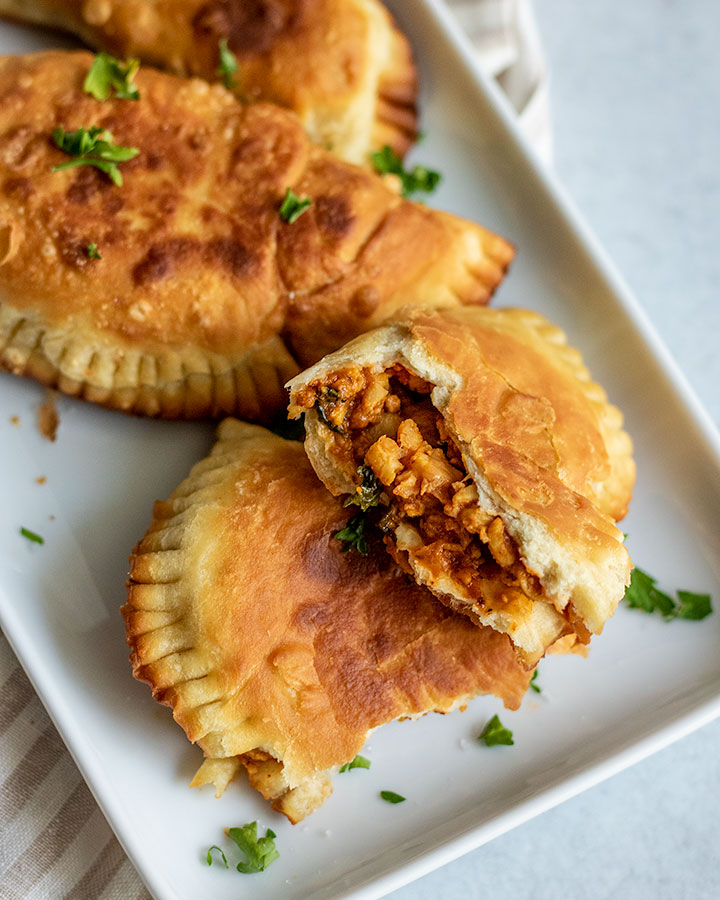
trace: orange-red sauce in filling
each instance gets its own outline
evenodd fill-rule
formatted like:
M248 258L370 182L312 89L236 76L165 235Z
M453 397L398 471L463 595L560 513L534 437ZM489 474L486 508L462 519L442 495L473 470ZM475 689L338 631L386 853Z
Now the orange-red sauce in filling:
M462 456L447 431L443 418L429 400L433 385L397 365L381 373L357 366L335 372L295 394L291 415L316 407L320 418L336 435L330 450L341 459L369 467L383 487L390 506L380 524L389 530L405 518L421 536L422 546L407 551L436 577L444 573L460 584L481 607L512 604L518 613L529 611L532 600L545 600L539 581L521 562L516 545L499 518L489 515L479 508L477 491L465 469ZM409 571L405 552L398 551L391 538L385 540L398 563ZM498 592L498 583L508 588Z

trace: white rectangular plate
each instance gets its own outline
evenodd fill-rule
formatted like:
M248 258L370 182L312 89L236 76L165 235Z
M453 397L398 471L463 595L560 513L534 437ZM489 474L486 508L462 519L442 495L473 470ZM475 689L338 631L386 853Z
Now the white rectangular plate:
M166 496L213 443L210 426L135 420L61 398L61 425L55 445L38 436L33 417L44 392L34 384L5 375L0 377L0 457L5 483L0 511L0 621L114 829L158 900L193 897L320 900L379 897L576 793L718 715L720 707L720 614L699 623L672 623L622 608L594 643L589 659L553 658L541 664L542 695L530 694L519 712L503 713L494 699L477 699L465 713L388 726L374 733L366 750L373 768L338 776L333 797L305 823L292 828L240 780L218 801L210 792L186 787L201 758L169 716L130 675L119 607L123 601L128 553L149 524L153 499ZM502 106L475 68L463 38L435 0L392 3L418 54L423 86L423 126L428 135L415 157L445 173L434 203L481 222L513 240L519 253L496 302L534 307L562 326L626 416L636 447L639 474L634 504L625 525L633 558L670 589L711 590L717 601L720 548L720 441L624 287L553 181L535 164ZM264 874L248 877L204 863L207 846L225 842L221 829L255 820L276 831L280 858ZM16 52L60 43L57 37L1 24L0 51ZM515 734L515 747L487 749L474 740L486 719L496 711ZM377 798L382 788L406 795L408 802L393 807ZM19 537L20 525L41 533L47 541L42 548Z

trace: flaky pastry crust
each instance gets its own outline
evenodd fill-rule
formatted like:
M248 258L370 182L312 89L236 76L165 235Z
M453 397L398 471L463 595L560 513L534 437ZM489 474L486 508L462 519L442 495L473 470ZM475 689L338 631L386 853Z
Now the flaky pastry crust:
M525 310L465 308L429 312L409 310L386 325L355 340L290 381L292 415L306 411L307 451L318 475L336 496L356 492L358 456L353 443L353 406L342 380L364 384L398 366L427 385L428 398L447 435L435 440L440 449L420 448L424 463L395 443L401 413L377 415L367 427L384 428L385 435L364 460L378 459L384 446L391 455L391 476L384 481L391 508L398 509L418 468L443 450L458 460L448 470L456 482L432 509L457 537L456 522L474 520L470 532L493 551L484 557L497 574L496 588L477 597L450 570L428 566L426 545L417 529L425 514L409 513L386 523L391 547L418 579L452 607L510 635L526 662L533 664L552 642L570 630L587 642L590 632L598 634L622 597L632 566L614 522L626 513L635 473L630 437L622 430L622 416L591 379L577 351L569 347L562 332L536 313ZM347 418L323 422L316 411L329 402ZM472 499L459 508L452 493L474 484ZM434 488L423 478L418 484L419 502ZM330 387L334 400L322 399Z
M212 82L218 81L219 41L225 38L238 63L233 90L239 98L249 102L268 101L296 111L314 142L356 164L367 162L370 151L389 145L402 156L415 140L417 125L417 78L409 44L379 0L0 0L0 14L71 31L92 47L123 57L132 57L182 76L197 76Z
M96 101L81 89L92 59L89 54L51 52L0 60L0 367L105 405L135 413L173 418L235 414L255 420L269 419L285 401L282 383L302 367L384 319L405 302L420 304L486 303L513 255L505 241L473 224L401 199L383 180L311 145L294 114L268 104L241 105L226 89L141 68L136 78L141 100ZM52 171L69 159L50 138L54 128L106 127L118 145L139 148L139 156L121 165L124 184L120 188L91 166ZM278 215L287 188L312 199L312 206L292 225ZM89 259L87 247L94 242L102 259Z
M495 693L510 708L518 708L530 675L518 664L508 638L451 613L427 591L408 581L381 549L367 557L344 553L334 536L351 515L317 480L300 443L286 441L259 427L228 419L220 425L218 444L166 501L155 503L153 523L132 554L127 602L123 609L134 676L149 683L157 700L172 707L174 718L207 757L194 783L214 782L220 792L243 766L257 789L294 822L321 804L331 790L331 773L359 753L370 730L387 722L432 711L448 712L480 693Z

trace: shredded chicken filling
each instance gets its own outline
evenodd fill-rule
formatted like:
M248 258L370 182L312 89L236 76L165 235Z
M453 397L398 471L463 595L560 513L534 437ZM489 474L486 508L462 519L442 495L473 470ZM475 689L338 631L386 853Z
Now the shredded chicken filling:
M512 605L517 612L528 612L533 599L546 601L539 580L525 568L513 539L507 532L501 519L485 513L478 505L478 492L466 471L460 453L429 397L433 386L397 365L381 373L357 367L337 372L298 393L291 414L315 407L321 420L336 434L330 451L356 468L367 466L383 487L387 509L379 524L387 532L393 531L405 519L419 534L423 545L399 552L393 539L385 539L397 562L409 571L408 556L430 570L433 576L448 575L484 610Z

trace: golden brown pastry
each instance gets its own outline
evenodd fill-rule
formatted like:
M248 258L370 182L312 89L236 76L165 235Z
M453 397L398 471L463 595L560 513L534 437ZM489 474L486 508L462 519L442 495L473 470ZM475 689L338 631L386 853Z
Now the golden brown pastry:
M630 439L621 427L622 417L584 367L578 352L567 346L564 334L536 313L518 309L455 309L438 312L410 311L385 326L360 337L291 381L291 415L306 411L307 452L319 476L333 493L373 496L385 513L379 523L398 562L454 609L511 636L523 659L532 665L555 639L572 632L585 644L614 611L628 581L631 564L614 521L625 515L634 478Z
M134 675L150 684L156 699L172 707L174 718L208 757L193 783L215 782L220 793L243 766L253 786L295 823L321 805L332 790L330 774L360 751L370 730L394 719L455 709L479 693L495 693L510 708L518 708L530 675L520 666L506 637L451 613L427 591L409 582L380 547L368 556L344 552L334 536L351 515L317 480L300 443L284 440L259 427L225 419L211 455L197 465L166 502L156 502L153 523L132 556L125 617Z
M383 180L312 145L294 114L269 104L242 105L222 87L141 68L135 80L141 99L97 101L82 89L92 58L88 53L52 53L0 58L0 367L111 407L145 415L180 418L234 414L257 420L267 419L287 402L282 384L295 372L380 321L403 304L487 302L513 253L506 241L467 221L400 199ZM92 165L53 171L74 158L57 148L51 134L59 126L70 132L95 126L110 131L115 145L139 149L135 158L119 164L121 187ZM278 214L288 187L313 204L292 224Z
M246 101L269 101L296 111L313 141L355 163L366 162L370 151L389 145L402 156L415 139L417 80L409 45L379 0L0 0L0 13L17 19L58 27L75 34L87 44L120 57L133 57L183 76L195 76L218 82L219 42L224 38L237 60L234 92Z

